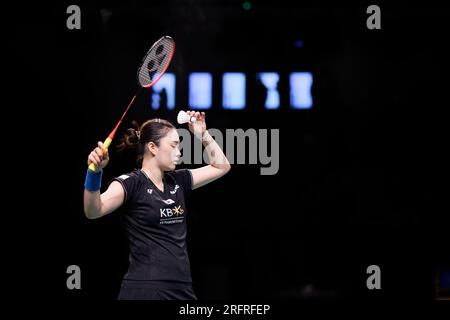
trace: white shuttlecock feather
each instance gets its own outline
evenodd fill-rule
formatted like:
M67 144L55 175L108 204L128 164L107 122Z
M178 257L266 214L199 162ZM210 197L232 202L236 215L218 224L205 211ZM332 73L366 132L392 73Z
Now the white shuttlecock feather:
M196 118L189 115L184 111L179 111L178 115L177 116L177 120L178 124L182 124L190 122L195 122L196 120Z

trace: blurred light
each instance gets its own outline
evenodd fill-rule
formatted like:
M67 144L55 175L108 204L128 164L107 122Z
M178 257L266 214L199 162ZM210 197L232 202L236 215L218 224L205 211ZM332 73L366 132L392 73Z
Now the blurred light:
M245 93L246 89L245 87L246 83L246 78L244 73L223 73L223 109L241 109L245 108Z
M439 270L436 275L437 277L436 282L435 295L435 299L440 300L450 300L450 270Z
M440 286L445 289L448 290L450 290L450 271L445 271L447 272L441 272L440 275L439 279L440 281Z
M104 8L100 10L100 14L102 23L101 29L102 27L102 32L107 32L108 30L108 23L110 19L112 14L112 10L108 8Z
M167 105L167 109L172 110L175 106L175 96L176 78L173 73L165 73L160 79L159 81L152 86L152 100L151 105L153 110L158 110L161 106L161 93L165 90L167 101L166 100Z
M247 1L243 3L243 8L246 10L250 10L251 8L251 3Z
M280 97L277 86L278 86L278 82L280 78L279 74L274 72L266 73L257 73L257 79L259 79L266 90L267 95L263 106L267 109L278 109L280 105ZM255 107L260 107L259 105ZM256 97L259 98L261 97Z
M189 107L197 109L207 109L211 108L212 104L212 77L211 73L205 73L191 73L189 76Z
M311 89L313 81L313 75L309 72L295 72L290 74L290 104L292 108L297 109L308 109L312 107L313 103L311 93Z
M302 40L296 40L294 43L294 47L298 48L302 48L304 45L304 41Z

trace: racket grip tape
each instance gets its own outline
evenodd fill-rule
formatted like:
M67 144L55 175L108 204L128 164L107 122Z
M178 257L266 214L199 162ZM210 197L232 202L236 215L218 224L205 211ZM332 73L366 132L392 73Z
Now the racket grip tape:
M113 140L109 137L104 141L103 146L103 155L105 152L109 147L112 141ZM97 169L97 166L93 163L92 162L89 166L89 170L93 171L94 173Z

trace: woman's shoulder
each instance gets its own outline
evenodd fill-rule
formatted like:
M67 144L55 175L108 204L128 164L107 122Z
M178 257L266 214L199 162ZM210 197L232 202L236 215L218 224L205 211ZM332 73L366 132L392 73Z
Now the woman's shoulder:
M164 173L166 177L170 177L170 178L175 180L181 176L186 175L184 174L189 174L189 169L178 169L171 171L167 171Z
M142 179L142 174L140 169L136 169L128 173L122 174L119 176L115 178L121 180L123 181L128 179L135 180L139 181L138 180Z
M178 170L168 171L170 172L165 172L165 177L169 178L165 180L168 182L174 185L174 186L178 184L182 186L184 188L186 188L188 184L191 184L192 178L191 174L189 169L176 169ZM189 185L189 190L191 187L191 185Z

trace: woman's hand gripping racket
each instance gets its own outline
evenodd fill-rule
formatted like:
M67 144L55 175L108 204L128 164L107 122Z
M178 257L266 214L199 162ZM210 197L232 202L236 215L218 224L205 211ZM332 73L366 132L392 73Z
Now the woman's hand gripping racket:
M153 44L153 45L149 50L142 61L137 74L140 87L131 100L119 121L115 127L103 143L98 145L102 150L102 157L99 159L102 163L102 158L107 157L107 150L111 143L114 137L116 132L127 112L142 88L149 88L157 82L158 82L167 69L172 59L175 48L175 42L170 36L164 36ZM98 170L97 165L89 158L89 169L95 172Z

